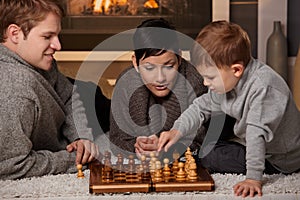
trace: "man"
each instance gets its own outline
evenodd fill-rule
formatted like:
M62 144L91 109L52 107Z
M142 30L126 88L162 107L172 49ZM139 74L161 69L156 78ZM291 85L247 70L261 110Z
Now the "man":
M87 121L84 109L77 93L73 90L73 86L58 70L53 56L55 52L61 49L61 45L58 36L61 29L61 19L64 13L59 0L1 0L0 7L0 106L0 179L14 179L51 174L76 172L76 164L86 164L98 156L98 147L90 141L93 139L91 131L87 126Z

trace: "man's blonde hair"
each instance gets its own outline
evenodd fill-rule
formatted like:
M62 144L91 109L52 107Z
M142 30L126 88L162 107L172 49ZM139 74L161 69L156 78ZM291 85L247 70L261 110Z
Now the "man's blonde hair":
M32 28L36 26L37 24L45 19L48 13L52 12L62 18L65 14L64 11L63 0L1 0L0 7L0 21L1 19L0 28L0 43L4 42L6 38L6 31L10 24L14 24L18 25L21 29L26 37Z

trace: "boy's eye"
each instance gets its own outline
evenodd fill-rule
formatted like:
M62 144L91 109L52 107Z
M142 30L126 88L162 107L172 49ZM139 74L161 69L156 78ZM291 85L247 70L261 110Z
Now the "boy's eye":
M42 36L47 40L49 40L51 37L52 36Z
M213 77L206 77L208 76L204 77L209 80L213 80L215 78Z

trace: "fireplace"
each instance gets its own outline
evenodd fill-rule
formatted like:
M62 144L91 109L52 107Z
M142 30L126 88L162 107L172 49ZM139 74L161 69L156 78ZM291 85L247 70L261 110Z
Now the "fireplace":
M72 51L88 51L93 49L98 44L111 36L127 30L136 28L142 21L146 19L163 17L173 23L180 32L194 38L202 27L211 21L212 11L211 0L67 0L65 4L67 15L63 20L62 25L61 39L63 50ZM118 47L120 51L123 47Z

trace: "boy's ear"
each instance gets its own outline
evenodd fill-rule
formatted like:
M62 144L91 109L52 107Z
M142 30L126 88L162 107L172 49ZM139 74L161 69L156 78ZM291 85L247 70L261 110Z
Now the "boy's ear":
M240 78L242 75L244 71L244 65L240 63L236 63L238 64L233 64L231 67L231 68L233 71L235 77Z
M132 59L132 63L136 71L139 73L138 64L137 66L136 57L134 53L131 58Z
M7 40L10 40L12 43L17 44L19 40L20 34L22 31L20 27L18 25L14 24L10 24L7 29L6 32Z

